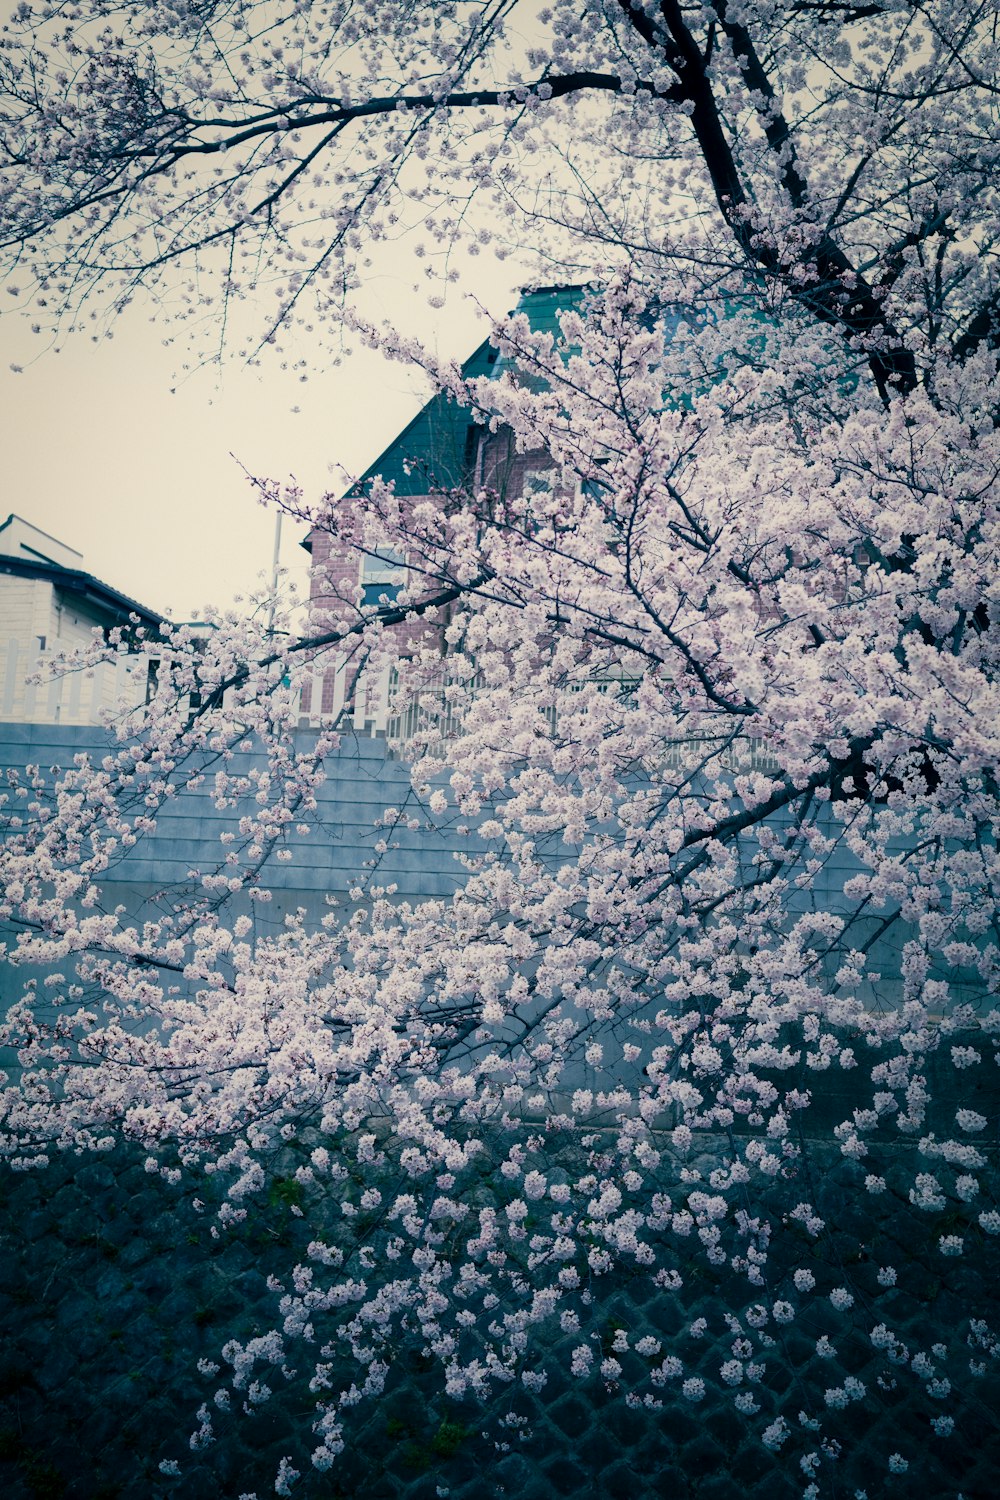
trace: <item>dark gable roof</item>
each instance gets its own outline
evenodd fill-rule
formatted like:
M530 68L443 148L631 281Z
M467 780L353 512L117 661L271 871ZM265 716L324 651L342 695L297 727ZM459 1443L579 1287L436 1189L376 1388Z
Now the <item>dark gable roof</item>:
M393 483L397 494L407 496L426 495L431 488L456 488L469 479L474 456L469 435L479 429L467 409L458 406L450 396L439 392L361 474L358 486L376 477ZM561 315L579 310L593 287L584 284L544 286L522 290L515 312L526 314L533 332L561 337ZM460 367L466 379L498 375L505 363L487 338ZM682 324L691 320L691 309L672 306L660 308L655 316L670 340Z
M109 625L129 625L131 615L138 616L140 624L150 630L158 631L165 622L166 617L149 609L82 570L69 568L52 563L13 556L0 556L0 572L13 576L46 580L59 590L75 595L93 608L110 615Z
M357 483L362 484L377 476L394 483L397 494L412 496L426 494L432 486L446 488L458 485L469 475L470 459L467 444L469 430L476 427L468 410L461 407L446 393L435 395L364 472ZM469 379L490 375L498 357L496 349L486 339L461 366L463 378Z
M479 429L467 409L461 407L445 393L435 395L368 467L357 482L361 486L376 476L393 483L397 494L408 496L424 495L432 488L454 488L468 480L474 459L473 436ZM533 331L559 334L559 315L578 307L587 289L581 286L551 286L526 290L520 295L516 311L527 313ZM496 374L500 362L497 350L487 338L460 366L466 380ZM310 550L309 538L302 545Z
M469 480L475 456L473 436L479 429L467 409L461 407L447 394L437 393L363 472L354 489L377 477L394 484L396 494L410 497L424 495L433 488L456 488ZM516 311L526 313L533 331L561 336L560 318L565 313L578 310L593 287L583 284L528 287L519 296ZM498 375L504 363L488 338L460 366L466 379ZM680 325L691 319L691 309L664 306L657 314L669 340ZM308 551L312 551L311 534L300 544Z

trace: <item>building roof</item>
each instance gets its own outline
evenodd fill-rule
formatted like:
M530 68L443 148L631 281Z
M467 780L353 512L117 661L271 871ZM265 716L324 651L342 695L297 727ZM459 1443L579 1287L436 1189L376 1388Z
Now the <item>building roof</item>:
M84 556L76 549L58 540L15 513L11 513L0 525L0 555L23 557L72 568L81 567Z
M437 393L366 469L356 484L361 485L377 476L394 484L397 494L410 496L423 495L432 487L456 487L469 477L471 458L467 445L468 434L479 429L468 410L459 406L449 394ZM531 287L521 291L515 312L527 314L532 332L560 337L562 315L579 309L593 287L582 284ZM463 378L498 377L506 362L488 338L461 365ZM671 305L658 308L655 316L669 343L682 325L691 320L692 308Z
M460 407L448 393L437 393L374 460L356 482L360 486L378 476L394 485L396 493L403 496L426 495L431 488L454 488L468 480L475 460L475 436L481 429L467 408ZM520 295L516 311L527 313L534 332L560 334L559 316L579 306L587 289L582 286L551 286L526 289ZM487 338L465 360L460 369L465 380L498 375L503 363L495 346ZM301 546L311 552L311 539L307 536Z
M0 555L0 574L48 581L57 589L72 594L98 611L110 616L109 624L126 626L133 622L131 616L138 616L139 623L147 629L158 631L165 622L166 617L148 608L81 569L71 568L28 557Z
M358 482L362 484L377 476L394 483L397 493L403 495L426 494L431 485L447 487L460 483L469 470L466 440L468 431L476 425L467 409L460 407L447 393L437 393L366 469ZM461 365L462 375L466 380L491 375L498 358L498 353L487 338Z
M475 435L481 430L468 409L460 406L449 394L438 392L371 463L351 489L355 490L377 477L393 484L397 495L414 497L427 494L431 489L457 488L470 481L475 457ZM527 314L533 332L561 337L561 316L579 309L593 286L578 284L529 287L521 291L515 312ZM463 378L498 377L506 363L489 338L481 343L462 364ZM649 313L670 343L684 325L691 323L694 310L690 307L665 303ZM678 404L689 405L690 391L677 392L669 399ZM301 544L306 551L312 551L311 532Z

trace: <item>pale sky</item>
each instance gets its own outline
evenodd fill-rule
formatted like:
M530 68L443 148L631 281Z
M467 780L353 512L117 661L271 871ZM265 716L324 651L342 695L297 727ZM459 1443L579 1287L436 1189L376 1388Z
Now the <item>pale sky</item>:
M133 310L115 324L115 338L95 345L82 336L68 337L62 351L32 357L38 344L16 312L0 317L0 408L2 420L0 521L12 511L84 554L85 569L149 607L184 621L211 604L225 608L271 573L275 517L259 505L239 463L253 474L285 482L294 475L311 503L339 485L336 465L360 474L426 400L427 387L420 373L359 348L339 367L323 373L321 363L306 384L274 365L251 371L234 363L202 371L179 383L175 376L183 353L163 347L164 325ZM388 268L367 288L367 317L388 316L447 355L466 356L487 334L471 300L453 288L444 309L433 313L413 288L414 273L400 245L397 266ZM492 266L484 256L465 288L499 315L514 304L519 276L511 265ZM298 545L305 531L284 520L281 560L305 588L308 558Z
M182 346L163 347L178 329L167 310L152 323L139 303L113 325L114 338L94 345L81 335L66 338L61 353L41 353L9 285L0 291L0 521L13 511L84 554L85 569L149 607L183 621L210 604L224 608L271 576L275 517L260 506L242 470L283 483L294 475L310 503L344 487L343 473L360 474L413 416L430 392L421 374L360 348L337 369L312 347L289 350L290 361L304 356L312 372L307 384L282 371L277 358L253 371L232 362L177 379L186 354ZM473 258L453 247L440 269L462 275L458 286L428 280L435 254L418 261L413 236L400 222L396 240L365 247L373 262L357 309L369 323L387 322L449 357L466 357L488 332L476 302L497 318L513 307L530 273L491 247ZM298 546L305 529L283 522L282 563L307 588L307 554ZM530 6L512 34L512 60L534 35ZM265 288L259 288L260 309L246 309L255 333L266 323ZM232 348L239 349L243 314L236 308ZM444 293L445 307L433 312L427 298ZM474 230L479 204L462 218ZM184 280L183 266L168 278L175 287ZM483 220L495 229L493 210Z

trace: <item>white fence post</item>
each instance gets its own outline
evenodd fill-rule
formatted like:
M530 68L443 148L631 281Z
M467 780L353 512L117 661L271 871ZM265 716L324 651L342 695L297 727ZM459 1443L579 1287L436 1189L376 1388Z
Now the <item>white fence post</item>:
M387 725L389 712L390 669L387 664L380 671L372 683L374 699L372 715L372 734L385 733Z
M70 722L77 722L81 717L81 701L83 681L82 673L78 669L69 676L69 688L66 707L66 719Z
M8 641L3 685L2 716L4 720L13 719L14 715L15 697L18 680L18 666L19 648L17 640L12 638Z
M55 676L49 681L46 703L46 722L57 722L60 717L60 709L63 685L63 677Z
M11 722L101 724L103 713L128 711L144 703L146 679L146 656L121 653L111 662L102 662L88 668L76 668L53 676L40 684L26 680L37 672L39 663L25 648L25 642L10 638L0 664L0 720ZM51 666L51 659L42 657L42 666Z
M337 656L332 686L331 722L335 724L343 712L345 703L346 693L347 668L348 664L346 656Z
M35 721L35 708L37 693L37 684L33 681L25 681L22 714L18 717L27 722Z
M365 668L358 675L355 682L353 725L356 731L364 732L367 716L367 703L369 674Z

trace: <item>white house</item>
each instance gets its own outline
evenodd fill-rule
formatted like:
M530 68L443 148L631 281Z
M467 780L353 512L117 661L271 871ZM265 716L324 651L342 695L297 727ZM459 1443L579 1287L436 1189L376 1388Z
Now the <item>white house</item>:
M84 648L116 626L142 627L148 632L158 632L165 618L106 584L84 569L82 554L13 513L0 524L0 722L100 723L101 713L124 699L132 704L145 700L147 663L122 655L118 664L95 672L59 672L59 657Z

